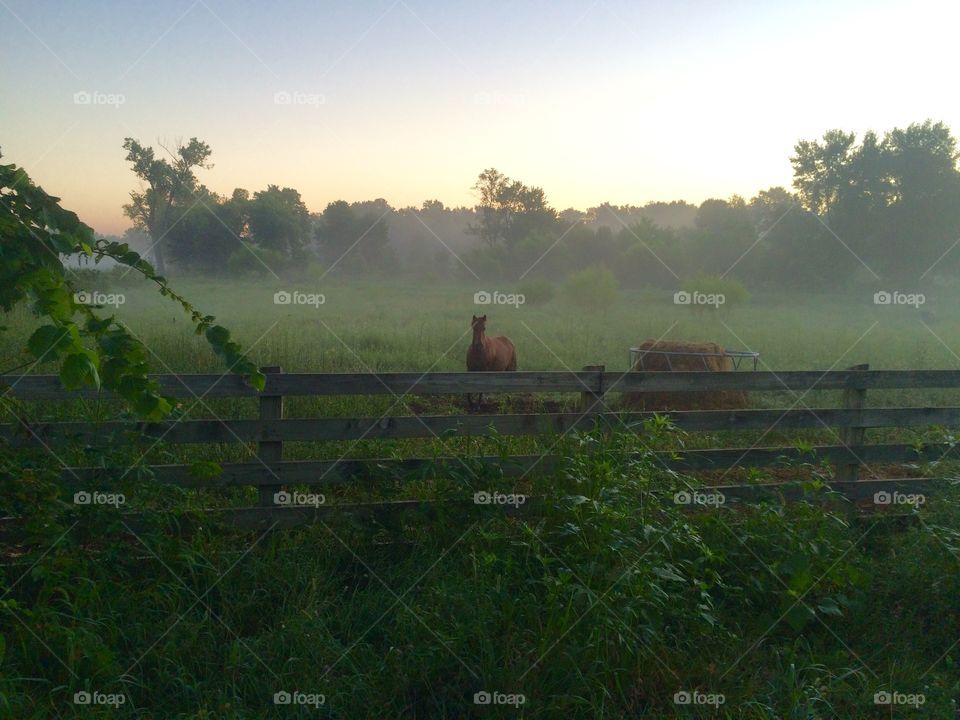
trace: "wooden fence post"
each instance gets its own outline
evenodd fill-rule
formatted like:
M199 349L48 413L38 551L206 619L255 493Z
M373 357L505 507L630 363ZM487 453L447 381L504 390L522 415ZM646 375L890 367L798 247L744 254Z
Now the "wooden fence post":
M858 419L862 421L862 411L865 407L867 390L863 387L848 387L843 391L842 409L858 411ZM865 436L865 428L858 424L847 427L841 428L840 435L841 443L848 448L857 447L863 444ZM841 463L836 465L836 480L841 481L855 481L859 480L860 463L856 461L852 463ZM851 371L869 371L869 364L859 364L847 369Z
M581 392L580 409L583 414L601 412L605 409L604 400L604 390L602 386L602 375L599 376L597 391L587 390ZM603 373L605 370L605 365L588 365L583 367L583 371Z
M259 399L259 419L261 423L282 419L283 415L283 395L261 395ZM257 450L258 456L263 463L271 467L283 460L283 440L259 440ZM280 491L282 486L277 484L259 485L259 506L274 506L274 494ZM261 369L265 375L282 374L281 366L268 366Z

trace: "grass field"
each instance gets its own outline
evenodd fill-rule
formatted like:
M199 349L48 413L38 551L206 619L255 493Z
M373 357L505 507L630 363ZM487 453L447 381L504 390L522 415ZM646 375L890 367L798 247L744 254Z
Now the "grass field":
M415 284L408 281L321 282L315 288L306 283L183 279L173 287L233 330L243 345L263 364L279 364L290 372L463 370L472 314L489 314L488 333L511 336L519 348L521 369L577 369L587 364L606 364L610 370L627 369L627 348L647 338L710 340L729 348L761 351L764 366L772 370L841 368L866 361L876 368L935 368L956 366L960 352L960 316L948 311L954 302L940 295L921 308L875 305L867 288L845 296L756 293L743 304L729 308L696 310L674 303L670 291L622 291L616 303L607 310L588 310L575 298L556 297L544 304L477 305L472 301L476 290L498 290L494 287ZM157 371L192 372L221 370L202 341L193 337L179 308L132 278L129 283L92 280L90 290L124 293L126 302L117 313L156 355ZM325 295L323 305L276 305L274 293L294 290Z
M473 287L439 286L398 281L307 283L186 279L174 283L177 289L232 330L240 343L260 365L280 365L285 372L464 371L472 314L488 314L488 334L507 334L518 346L521 370L578 370L586 365L604 364L611 372L628 369L628 348L648 338L717 342L728 349L747 349L761 352L760 370L829 370L867 362L874 369L956 368L960 349L960 319L945 310L951 305L943 297L920 308L874 305L872 293L864 290L849 297L785 296L758 293L738 307L699 311L673 303L672 293L659 290L621 291L618 301L606 310L590 310L561 293L546 304L475 305ZM116 312L147 347L156 373L224 372L204 339L194 334L179 307L156 294L148 285L130 278L119 282L111 274L91 277L89 291L123 294L125 301ZM286 417L406 415L414 412L443 414L464 412L462 397L403 398L376 397L288 398ZM290 444L290 458L371 457L384 448L365 440L358 443ZM942 405L960 401L960 392L938 391L871 391L868 405ZM255 417L256 402L238 399L183 403L191 417ZM802 396L792 393L754 395L750 403L766 407L837 406L839 394L822 392ZM29 318L23 309L14 319L0 354L4 366L15 366L26 360L17 354L29 335ZM704 433L687 439L693 446L750 446L759 433ZM767 444L789 444L795 441L834 443L837 435L825 430L768 434ZM275 292L323 293L325 303L317 305L276 305ZM240 448L200 449L180 450L193 459L237 460ZM907 442L934 437L929 432L870 431L874 439ZM396 444L404 452L436 453L437 443L415 440ZM534 452L545 446L528 437L506 440L513 452ZM75 412L90 413L90 407L58 405L37 411L59 417ZM526 401L494 395L501 412L524 411ZM495 451L499 448L481 439L468 447ZM468 445L451 439L441 447L448 452ZM573 410L578 398L570 395L556 400ZM117 407L107 404L98 409L105 419ZM41 364L31 372L52 372Z
M668 499L688 481L665 472L647 455L648 446L751 444L744 433L684 438L651 426L643 438L595 433L564 439L562 472L531 478L521 490L548 496L542 517L525 523L475 509L377 521L336 520L291 532L255 536L204 525L188 540L164 530L175 514L159 513L133 538L116 512L50 500L31 521L28 537L4 541L0 637L0 712L16 718L459 718L463 717L590 718L791 718L954 717L960 690L956 645L960 632L960 514L953 490L898 518L866 517L805 503L687 513ZM842 300L755 294L744 306L697 314L660 292L626 292L605 312L590 312L561 296L544 305L474 306L472 288L370 282L319 286L186 280L175 287L232 330L259 363L292 372L462 370L471 314L486 312L491 333L509 335L519 347L521 369L577 369L589 363L626 370L628 347L648 337L716 341L729 348L760 350L765 370L838 369L865 361L875 368L953 368L960 345L960 325L941 313L873 305L871 294ZM125 293L118 314L151 351L156 372L219 372L223 369L173 305L144 288L112 280L90 290ZM539 440L446 441L442 449L464 454L465 468L430 482L397 478L342 491L342 498L457 497L480 488L510 490L494 472L473 477L469 453L537 451ZM57 495L56 464L42 450L2 469L22 482L2 488L8 515ZM154 485L134 474L124 482L134 506L189 510L211 500L250 504L252 490L203 495ZM438 440L391 443L294 443L289 459L437 452ZM286 416L382 414L397 400L382 398L292 399ZM39 418L116 417L116 406L36 403L29 410ZM148 457L163 461L244 459L243 448L160 448ZM30 318L22 311L8 320L3 366L19 365ZM253 417L254 401L224 400L191 409L190 416ZM871 402L952 403L950 393L871 393ZM275 305L272 296L281 289L326 295L320 307ZM415 407L425 412L458 413L458 398L435 398ZM770 442L830 440L828 432L771 433ZM116 705L75 703L77 692L124 701ZM136 447L110 448L117 462L137 456ZM756 401L786 407L797 399L785 394ZM290 693L292 705L275 704L276 693ZM804 402L836 401L825 392ZM895 705L875 703L887 691Z

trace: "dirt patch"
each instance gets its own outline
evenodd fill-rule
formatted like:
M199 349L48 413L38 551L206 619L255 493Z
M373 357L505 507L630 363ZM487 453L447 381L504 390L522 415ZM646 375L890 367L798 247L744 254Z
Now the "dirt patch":
M546 398L533 394L499 395L498 394L485 395L480 405L470 406L464 396L413 397L405 403L415 415L461 414L524 414L573 412L576 407L569 402Z

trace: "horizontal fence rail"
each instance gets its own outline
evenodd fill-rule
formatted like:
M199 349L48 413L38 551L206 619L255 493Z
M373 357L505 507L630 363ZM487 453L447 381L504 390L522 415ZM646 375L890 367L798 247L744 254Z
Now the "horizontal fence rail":
M257 397L263 395L297 396L406 395L461 394L483 392L524 393L562 392L578 393L637 392L797 391L859 389L903 389L960 387L960 370L892 370L870 371L841 370L835 371L731 372L676 371L668 372L557 371L397 373L286 373L267 376L265 389L261 394L240 376L208 374L155 375L164 393L176 398L205 397ZM101 393L93 389L65 390L56 375L26 375L22 376L0 376L0 395L27 400L61 400L100 397Z
M868 389L960 388L960 370L872 370L864 365L837 371L732 372L680 371L608 372L601 366L588 366L582 371L393 373L283 373L279 367L264 368L267 386L259 393L238 375L193 374L153 376L166 394L179 398L257 398L260 415L255 419L193 419L156 423L117 422L21 421L0 424L0 437L17 446L52 446L72 442L95 450L130 433L149 444L246 444L256 451L251 462L221 463L222 473L197 476L190 464L157 464L149 467L157 481L189 488L258 487L260 507L216 510L235 523L248 525L274 521L283 527L336 511L340 506L311 509L274 506L273 494L288 485L333 486L356 482L459 474L518 480L533 474L556 473L564 461L557 455L365 458L330 460L284 460L284 442L384 441L423 438L559 435L600 426L643 433L645 421L667 414L674 426L689 432L836 429L837 443L813 448L781 447L712 448L654 452L654 461L667 470L691 473L724 472L717 483L733 468L790 467L830 464L837 470L829 486L849 499L867 498L872 487L911 488L938 486L931 478L859 479L862 466L921 465L955 459L952 443L902 444L868 444L864 436L868 428L960 427L960 407L865 407ZM580 396L580 412L284 418L284 397L301 396L458 395L482 393L574 393ZM839 407L792 407L788 409L724 409L651 412L612 412L604 398L614 393L722 393L728 391L805 393L814 390L842 391ZM67 391L56 376L0 377L0 396L25 401L56 401L110 396L93 390ZM726 495L746 499L770 496L795 499L807 491L801 484L777 483L719 486ZM76 487L118 476L117 468L73 467L62 470L65 486ZM381 506L422 511L424 501L382 502Z
M253 420L189 420L159 423L106 422L98 424L82 422L55 422L24 425L0 424L0 435L15 445L76 441L89 443L133 432L148 440L162 440L169 444L195 444L274 441L329 441L409 439L448 436L452 433L474 437L487 435L514 436L562 433L591 430L598 421L614 428L640 431L644 422L668 413L644 412L607 413L560 413L485 415L440 415L281 419L269 421ZM877 408L858 410L827 408L793 409L675 411L668 414L675 427L687 431L729 431L777 429L919 427L935 425L947 427L960 425L960 407L920 407L916 408Z
M152 469L158 481L186 487L271 486L280 484L335 485L366 478L412 476L433 477L452 471L468 476L479 474L485 466L499 469L503 477L514 479L524 477L534 472L553 473L559 468L560 457L553 455L517 455L513 456L473 456L468 460L453 456L447 457L394 459L384 458L299 461L223 463L221 474L211 478L191 477L191 466L186 464L154 465ZM762 467L795 467L799 464L876 464L925 463L959 459L948 454L957 446L947 443L935 443L926 445L882 444L849 447L840 445L818 446L809 450L783 447L731 448L654 452L655 460L665 469L680 471L707 471ZM90 467L64 469L62 479L86 482L115 473L115 469Z

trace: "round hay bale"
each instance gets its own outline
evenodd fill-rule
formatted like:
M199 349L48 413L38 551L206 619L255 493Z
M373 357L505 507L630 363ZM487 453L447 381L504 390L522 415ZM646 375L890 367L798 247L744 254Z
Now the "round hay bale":
M702 371L733 371L733 363L719 344L712 342L695 343L691 342L648 339L638 346L639 353L631 371L679 372ZM624 393L624 403L631 408L649 411L731 409L743 408L747 405L746 393L742 391L718 391L714 392L678 392L666 393L642 392Z

